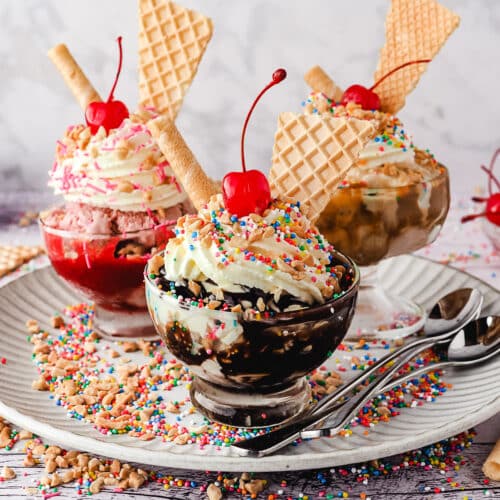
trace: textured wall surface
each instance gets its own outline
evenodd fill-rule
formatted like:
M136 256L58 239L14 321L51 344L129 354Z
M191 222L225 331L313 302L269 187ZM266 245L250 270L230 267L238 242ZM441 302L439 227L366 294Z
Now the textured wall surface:
M209 174L220 176L229 170L239 168L239 136L244 117L254 97L277 67L286 67L289 73L287 81L267 95L257 109L249 128L247 143L249 167L268 169L277 115L280 111L297 110L308 90L302 79L303 73L311 66L319 63L344 87L352 83L370 84L384 36L384 17L389 4L388 0L181 0L184 5L200 10L214 19L215 34L179 116L178 125ZM137 101L137 9L135 0L0 0L0 63L0 190L24 187L44 189L47 169L51 166L55 142L68 124L83 120L81 111L46 55L47 50L58 42L65 42L101 94L107 95L113 80L117 59L116 36L123 35L125 55L124 70L116 95L133 109ZM425 74L400 115L418 146L428 148L451 169L453 190L468 189L485 182L478 166L488 161L494 148L500 145L500 100L498 96L500 32L500 2L489 0L441 0L462 16L462 23Z

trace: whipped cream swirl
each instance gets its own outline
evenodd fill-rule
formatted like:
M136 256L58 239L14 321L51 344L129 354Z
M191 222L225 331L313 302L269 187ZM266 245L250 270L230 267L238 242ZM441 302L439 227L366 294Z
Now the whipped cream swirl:
M222 197L218 195L213 197L207 206L201 209L197 215L187 215L180 218L176 230L176 238L170 239L164 252L164 273L167 280L178 283L190 280L200 283L208 290L217 289L230 293L243 293L254 287L278 298L283 293L291 295L306 304L322 303L341 292L336 269L332 263L332 247L302 212L299 203L291 203L276 199L262 216L254 214L239 218L227 212L224 207Z
M334 102L325 95L318 92L311 92L303 104L306 114L328 114L334 117L347 117L351 116L361 119L373 120L379 126L379 132L373 139L369 141L359 155L358 161L348 172L344 180L344 184L355 184L362 183L369 187L398 187L424 181L429 181L439 173L435 161L421 164L416 156L416 149L410 136L401 122L397 117L378 111L363 110L356 104L341 105ZM395 168L385 168L388 166L395 166Z
M74 202L126 211L144 211L172 207L187 200L187 195L177 181L166 158L162 154L146 126L149 114L132 115L117 128L108 133L101 127L96 135L91 135L89 128L83 125L70 126L64 136L57 144L55 161L50 173L49 186L53 187L56 194L62 194L67 202Z

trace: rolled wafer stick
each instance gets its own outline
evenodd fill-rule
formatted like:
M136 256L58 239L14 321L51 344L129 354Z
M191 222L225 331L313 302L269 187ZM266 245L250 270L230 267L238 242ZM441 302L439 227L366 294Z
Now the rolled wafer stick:
M487 458L484 464L482 469L485 475L490 479L496 481L500 481L500 438Z
M343 95L343 90L337 86L325 71L321 67L317 65L308 70L304 77L305 82L310 86L312 90L323 93L328 97L336 102L340 102Z
M85 110L90 102L102 102L101 98L67 48L65 44L58 44L48 51L48 55L63 77L65 82L77 100L81 108Z
M156 140L161 151L170 164L175 175L181 183L191 199L196 208L199 209L208 202L211 196L217 193L216 185L205 173L175 125L174 122L165 116L160 116L147 122L147 126L153 137Z

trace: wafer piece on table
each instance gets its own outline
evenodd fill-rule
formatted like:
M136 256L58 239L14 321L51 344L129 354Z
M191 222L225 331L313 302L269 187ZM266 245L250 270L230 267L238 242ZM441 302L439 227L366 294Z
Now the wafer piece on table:
M92 102L102 102L101 98L69 51L66 45L62 44L58 44L48 51L48 55L63 77L66 84L73 94L82 109L86 110L87 106Z
M323 69L319 66L314 66L308 70L304 77L305 82L310 86L313 91L322 93L335 102L339 102L342 100L343 90L335 84L335 83Z
M484 474L490 479L496 481L500 481L500 438L487 458L484 464L482 469Z
M279 114L278 124L273 151L272 165L269 178L273 196L285 195L309 204L312 209L313 219L317 218L325 208L338 184L356 161L360 152L368 141L376 135L379 122L349 118L337 118L321 115L306 115L287 112Z
M212 36L213 28L212 20L195 11L187 9L169 1L163 0L139 0L139 97L141 106L154 107L159 114L166 114L174 121L179 111L185 95L193 80L206 47Z
M392 0L392 4L386 19L386 42L381 51L378 65L374 77L375 82L396 67L407 62L422 59L432 59L439 51L453 31L459 26L460 17L433 0ZM377 86L376 93L380 97L382 110L394 114L398 112L404 105L406 96L414 89L428 64L415 64L400 70L392 75Z
M13 271L25 263L44 252L43 246L10 246L0 245L0 278Z
M209 201L210 197L218 192L218 184L208 177L200 165L175 125L173 121L166 116L161 116L147 122L147 126L152 136L156 141L161 151L165 157L169 159L170 165L176 177L181 183L194 205L198 210Z

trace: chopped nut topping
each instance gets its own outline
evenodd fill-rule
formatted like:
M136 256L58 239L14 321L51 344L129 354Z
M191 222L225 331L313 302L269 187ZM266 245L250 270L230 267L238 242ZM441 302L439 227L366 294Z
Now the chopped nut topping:
M131 182L122 180L123 181L118 182L117 189L120 192L131 193L133 190L134 192L134 187L132 183Z
M198 297L201 291L201 287L199 284L192 280L189 280L188 285L189 290L197 297Z
M8 480L12 479L16 477L16 475L15 471L11 468L7 466L4 466L2 472L1 476L4 480Z

